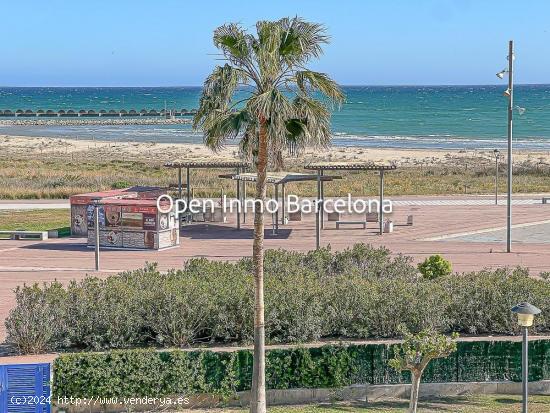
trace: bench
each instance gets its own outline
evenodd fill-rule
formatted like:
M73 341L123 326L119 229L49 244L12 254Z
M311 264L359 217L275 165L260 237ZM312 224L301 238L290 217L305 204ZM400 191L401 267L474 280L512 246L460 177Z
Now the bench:
M10 231L6 230L0 230L0 238L4 239L19 240L48 240L48 231L34 231L14 230Z
M340 225L362 225L364 230L365 228L366 230L366 221L336 221L336 229L339 229Z
M379 217L378 212L370 212L366 213L366 222L379 222Z
M542 197L542 204L546 204L549 203L550 199L550 197Z

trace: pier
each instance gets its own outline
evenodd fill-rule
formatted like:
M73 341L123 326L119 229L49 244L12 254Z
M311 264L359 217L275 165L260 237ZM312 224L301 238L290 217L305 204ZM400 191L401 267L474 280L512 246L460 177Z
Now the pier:
M70 109L50 110L44 110L40 109L35 111L29 109L5 110L0 109L0 117L163 117L170 118L175 117L192 116L196 113L196 109L164 109L160 110L152 109L145 109L137 110L133 109L127 110L123 109L117 110L92 110L74 110Z

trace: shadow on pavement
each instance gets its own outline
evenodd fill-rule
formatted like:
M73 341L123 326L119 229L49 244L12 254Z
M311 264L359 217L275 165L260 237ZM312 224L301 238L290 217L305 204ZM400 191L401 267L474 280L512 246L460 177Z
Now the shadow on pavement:
M192 224L182 229L180 233L183 238L197 239L253 239L253 229L245 228L238 230L235 228L221 225L203 224ZM265 229L264 234L265 239L287 239L293 230L284 228L280 228L275 236L271 228L270 227L269 229Z

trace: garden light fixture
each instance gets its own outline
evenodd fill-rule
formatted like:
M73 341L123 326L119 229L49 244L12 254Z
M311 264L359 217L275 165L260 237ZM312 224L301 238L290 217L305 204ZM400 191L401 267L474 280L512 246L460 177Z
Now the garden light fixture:
M523 332L522 355L522 390L523 395L522 400L522 413L528 413L528 328L532 326L534 321L534 316L540 313L541 310L527 302L521 302L510 310L518 316L518 325L522 328Z

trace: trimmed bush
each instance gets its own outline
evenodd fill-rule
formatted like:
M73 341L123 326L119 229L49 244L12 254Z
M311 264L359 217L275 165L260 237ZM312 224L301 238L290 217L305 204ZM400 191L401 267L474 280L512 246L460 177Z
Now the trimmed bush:
M214 353L206 351L187 352L183 351L158 352L151 350L116 350L108 353L84 353L59 356L54 363L54 374L53 391L55 395L63 397L99 396L108 398L129 396L134 397L157 397L165 395L206 393L227 394L235 391L237 382L232 372L240 370L238 353Z
M169 351L148 350L117 350L104 353L85 353L61 354L54 363L53 397L158 397L183 394L187 396L202 393L209 393L229 396L238 391L250 390L252 371L252 353L249 349L232 352L192 351L175 350ZM410 372L398 373L388 365L388 361L395 357L395 350L392 345L380 344L362 345L331 345L309 348L292 348L268 350L266 354L266 371L267 387L271 389L312 388L337 388L354 384L390 384L410 382ZM486 342L459 342L457 352L446 358L432 361L422 376L423 382L444 382L521 380L521 343L505 341ZM529 342L530 372L530 381L550 379L550 340L537 340Z
M432 255L423 262L418 265L418 269L425 279L433 279L449 275L452 273L452 266L450 262L446 260L440 255Z
M468 334L516 334L518 328L510 308L518 302L528 301L541 308L542 314L536 318L535 331L550 331L550 283L542 279L531 278L526 269L482 271L430 280L420 276L409 258L401 256L392 258L388 249L359 244L340 252L333 252L328 248L302 253L279 250L267 251L265 259L266 305L266 340L272 343L297 343L313 341L323 338L386 338L399 337L404 328L414 333L426 328L445 333L455 331ZM16 294L17 303L6 320L8 341L17 345L22 353L69 349L89 349L98 350L153 346L160 347L195 345L199 343L250 343L253 335L253 283L250 258L233 263L195 259L188 261L184 268L162 273L154 265L101 279L91 277L70 283L65 289L59 283L21 287Z

